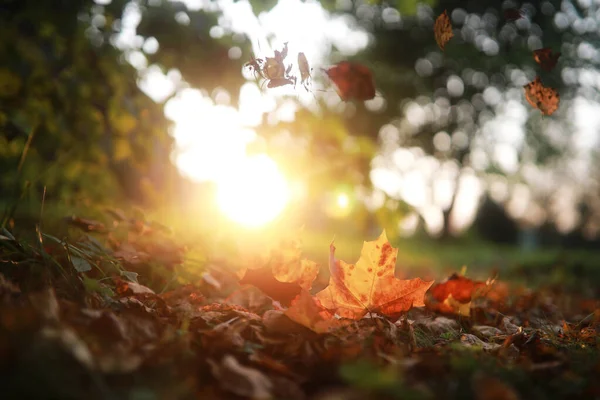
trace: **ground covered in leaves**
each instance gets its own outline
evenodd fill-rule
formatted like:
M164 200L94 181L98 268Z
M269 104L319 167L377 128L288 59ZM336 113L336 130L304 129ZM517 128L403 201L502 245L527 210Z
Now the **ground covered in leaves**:
M335 259L335 247L331 245L329 283L319 291L311 287L319 270L315 264L302 258L298 243L284 243L267 255L235 260L205 259L196 279L175 273L188 262L188 249L176 244L164 228L115 214L111 225L74 217L65 222L84 232L69 240L39 233L36 240L22 240L5 228L0 234L0 356L2 398L103 399L409 399L468 398L485 399L600 398L600 335L600 286L589 280L574 292L556 286L531 289L492 275L487 281L472 280L460 272L431 282L415 278L400 280L402 263L383 235L374 242L367 242L356 265Z

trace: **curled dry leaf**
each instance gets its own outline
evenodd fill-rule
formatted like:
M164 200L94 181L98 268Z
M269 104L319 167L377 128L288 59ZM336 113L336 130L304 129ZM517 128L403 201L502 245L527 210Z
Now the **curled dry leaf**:
M301 79L301 83L304 87L308 91L308 87L309 81L311 77L311 70L309 66L308 60L303 52L299 52L298 55L298 67L300 71Z
M542 83L539 75L535 80L525 85L524 86L526 100L535 108L539 109L544 115L551 115L557 110L560 102L560 97L556 89L549 87L545 87Z
M434 27L435 40L442 51L444 51L446 45L450 39L454 36L453 34L451 22L446 10L441 14L439 15L435 22Z
M550 48L542 48L534 51L533 54L534 60L540 65L542 69L546 71L550 71L555 68L559 57L561 56L561 53L559 52L554 53Z
M395 277L395 267L398 250L393 248L388 241L384 231L377 240L364 243L359 260L356 264L348 264L343 261L335 259L335 247L331 243L330 250L330 269L331 275L328 287L315 295L325 308L334 311L341 316L352 319L359 319L369 312L374 312L392 317L396 317L413 307L424 306L424 295L434 282L427 282L417 278L410 280L400 280Z
M354 99L360 101L372 100L375 96L375 86L372 74L369 68L356 62L343 61L324 71L335 85L340 98L344 101L348 101Z

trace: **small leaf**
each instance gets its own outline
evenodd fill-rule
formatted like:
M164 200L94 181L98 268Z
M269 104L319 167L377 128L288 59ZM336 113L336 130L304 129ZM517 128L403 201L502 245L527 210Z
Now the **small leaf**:
M82 258L74 256L71 256L71 261L74 268L79 272L86 272L91 270L92 268L89 262L86 260Z
M450 39L454 36L453 34L451 22L446 10L436 19L434 26L434 31L435 39L438 45L443 52L446 45Z

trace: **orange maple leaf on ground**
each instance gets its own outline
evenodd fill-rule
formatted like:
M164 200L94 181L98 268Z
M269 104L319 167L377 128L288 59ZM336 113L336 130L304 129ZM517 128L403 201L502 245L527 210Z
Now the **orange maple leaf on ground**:
M474 281L461 275L456 274L452 274L447 280L432 287L431 292L432 296L439 303L428 303L428 308L444 313L469 316L472 299L484 293L484 289L489 287L490 283L481 281Z
M453 34L451 22L446 10L441 14L439 15L435 22L434 27L435 40L442 51L444 51L445 46L450 39L454 36Z
M558 109L560 101L560 97L556 89L550 87L546 87L543 85L539 76L537 76L535 80L525 85L524 84L525 97L528 102L535 108L539 109L544 115L551 115Z
M330 269L331 275L329 285L315 296L325 308L334 311L342 317L353 319L359 319L369 312L375 312L391 317L395 317L413 307L424 306L424 295L433 283L416 278L411 280L400 280L395 277L395 267L398 250L392 247L388 241L385 230L377 240L364 243L360 257L356 264L348 264L343 261L335 259L335 248L332 243L330 247Z

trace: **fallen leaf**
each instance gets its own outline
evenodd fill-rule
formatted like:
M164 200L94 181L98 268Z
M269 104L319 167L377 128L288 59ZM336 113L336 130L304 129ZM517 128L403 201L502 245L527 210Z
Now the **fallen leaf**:
M268 377L258 370L253 368L247 367L239 363L236 358L230 355L225 355L219 364L212 360L208 360L212 370L213 374L219 382L222 389L240 396L248 397L252 399L267 399L272 398L272 392L273 386Z
M324 307L335 312L341 316L352 319L359 319L369 312L374 312L393 317L397 316L413 307L424 306L424 293L432 286L433 281L426 282L418 278L410 280L400 280L395 277L395 267L398 250L393 248L387 239L385 230L376 241L364 242L360 258L356 264L348 264L343 261L335 259L335 248L332 243L330 247L330 269L331 275L328 287L317 293L316 297Z
M430 318L418 319L414 321L414 326L429 331L434 334L439 335L448 332L457 331L461 328L456 320L440 316L433 319Z
M341 322L334 318L333 314L323 307L319 301L319 300L311 296L306 290L302 290L298 296L293 300L289 308L283 313L293 321L306 327L318 333L324 333L336 327L341 326Z
M508 384L494 377L483 375L483 373L476 373L473 377L472 386L475 397L476 400L519 400L520 397L514 388Z
M114 279L116 286L116 290L118 294L122 296L126 296L136 294L156 294L151 289L138 283L128 282L124 280L119 278Z
M495 327L483 325L476 325L471 328L473 332L477 333L477 334L486 338L490 338L490 337L502 335L503 333L501 330Z
M446 9L442 14L439 15L435 22L434 27L434 31L435 39L438 45L443 52L446 45L450 39L454 36L450 19L448 16Z
M376 93L375 86L372 74L369 68L356 62L343 61L325 70L326 74L333 82L337 88L337 92L343 101L348 101L353 99L359 101L366 101L374 98Z
M524 86L526 100L530 103L532 107L539 109L544 115L551 115L557 110L560 102L560 97L557 91L553 88L543 86L539 75L535 80L525 85Z
M486 287L486 282L474 281L461 275L455 274L452 275L445 281L436 285L431 288L431 293L437 301L442 302L450 295L457 301L463 303L467 303L471 301L474 294L477 290Z
M467 347L478 347L486 351L493 351L501 348L503 345L497 344L484 342L476 336L471 334L462 334L460 340L462 344Z
M74 226L87 232L93 232L104 233L108 231L103 223L95 220L78 217L73 215L73 216L63 218L69 224Z
M542 48L533 51L533 56L535 61L546 71L550 71L555 68L559 57L562 56L560 52L553 53L550 48Z

